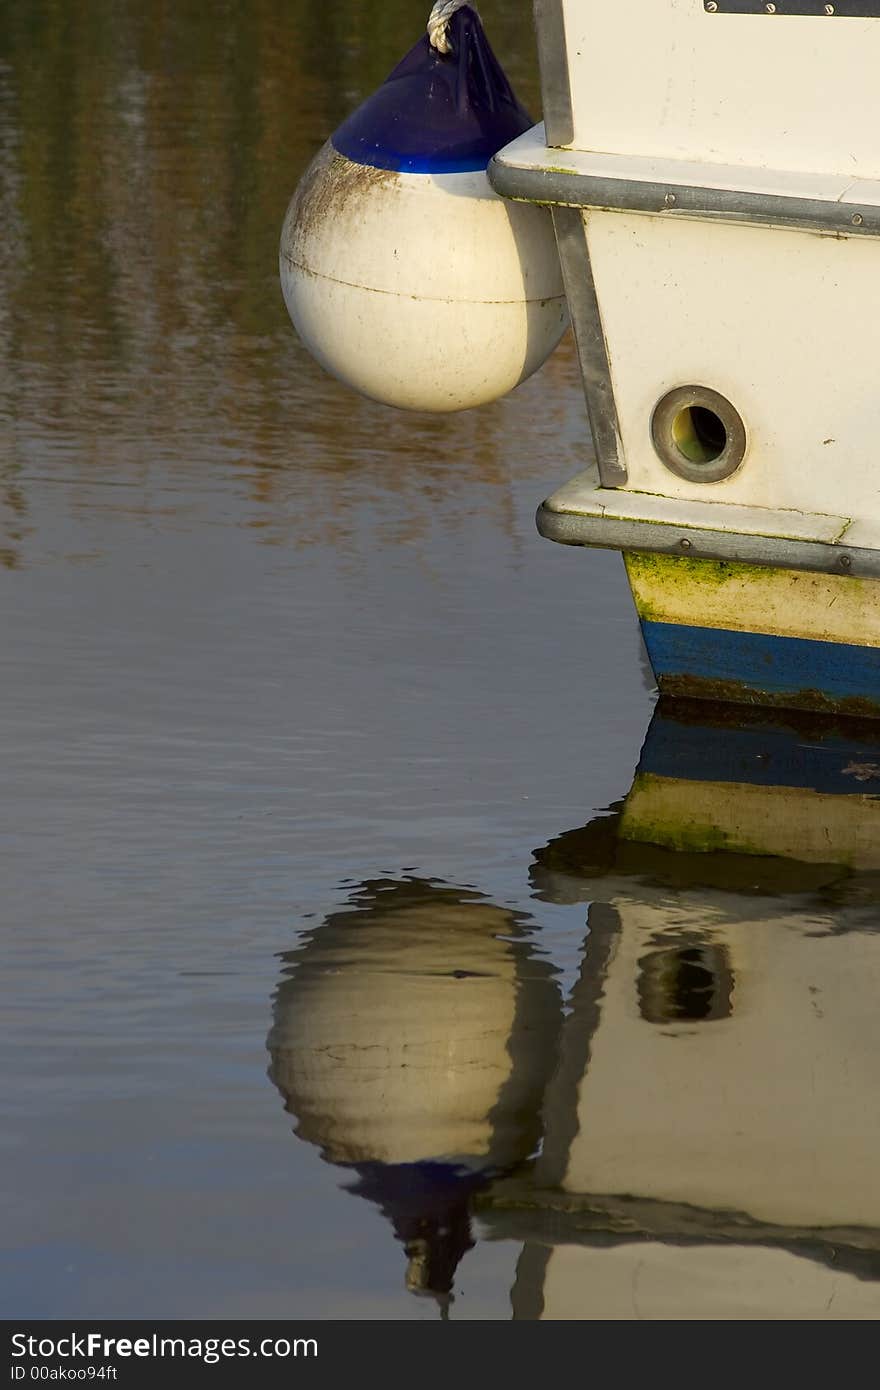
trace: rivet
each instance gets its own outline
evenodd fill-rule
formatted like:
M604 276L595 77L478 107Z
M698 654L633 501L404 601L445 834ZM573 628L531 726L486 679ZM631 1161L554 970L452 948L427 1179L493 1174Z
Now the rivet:
M853 225L860 226L863 222L863 218L861 214L856 213L852 217L851 221Z
M666 206L670 206L674 205L676 200L675 195L671 193L666 193L664 200Z
M680 548L684 550L689 550L692 544L690 540L686 537L680 539L679 544Z
M852 561L850 557L846 555L840 557L838 564L842 570L849 570L852 565Z

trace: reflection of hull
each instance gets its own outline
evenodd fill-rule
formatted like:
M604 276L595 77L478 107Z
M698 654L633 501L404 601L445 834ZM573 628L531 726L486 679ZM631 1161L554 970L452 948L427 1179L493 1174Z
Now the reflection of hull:
M663 890L635 884L628 891L614 892L587 954L604 950L601 975L584 974L585 1006L597 1020L589 1041L589 1065L571 1089L548 1097L549 1107L576 1104L580 1128L562 1156L547 1133L538 1171L552 1173L565 1191L625 1195L744 1214L751 1220L774 1226L880 1228L880 1191L875 1176L880 1147L880 1108L870 1105L880 1047L880 1015L875 1004L880 967L880 934L855 930L842 934L809 900L750 898L709 890ZM578 1047L586 1041L580 1024Z
M848 1272L837 1270L810 1256L805 1258L777 1244L748 1247L737 1236L734 1243L681 1244L678 1238L668 1241L622 1239L620 1244L527 1246L519 1266L512 1302L519 1317L560 1320L664 1319L875 1320L880 1312L876 1286Z
M717 723L710 723L712 711L705 706L702 725L687 725L675 713L676 707L662 709L652 721L632 788L625 802L620 833L628 841L653 843L677 850L736 852L863 871L880 869L880 741L872 726L778 719L774 722L764 713L730 727L720 710Z
M660 711L652 724L632 791L618 814L539 850L532 878L542 897L590 901L589 933L562 1038L559 1068L545 1096L543 1149L532 1167L496 1185L480 1204L491 1231L526 1241L514 1302L523 1317L879 1317L880 1281L880 1114L873 1099L880 1048L880 939L873 908L880 802L864 792L880 760L856 730L802 723L735 728L690 728Z
M876 1182L880 1118L871 1102L880 1037L876 1006L880 936L853 931L842 936L812 915L808 901L782 911L766 898L750 899L751 913L739 896L720 892L655 889L636 883L600 905L601 884L593 883L589 938L581 976L564 1030L560 1068L545 1098L545 1137L541 1155L529 1172L495 1185L480 1211L491 1233L526 1242L513 1303L522 1316L557 1318L660 1317L879 1317L880 1202Z
M880 887L875 876L880 868L880 739L875 722L834 721L798 713L734 710L701 702L661 702L651 722L631 789L618 813L561 836L537 854L532 876L542 894L553 900L583 900L588 877L656 875L669 881L752 891L759 885L770 892L807 890L849 883L853 895L864 901Z

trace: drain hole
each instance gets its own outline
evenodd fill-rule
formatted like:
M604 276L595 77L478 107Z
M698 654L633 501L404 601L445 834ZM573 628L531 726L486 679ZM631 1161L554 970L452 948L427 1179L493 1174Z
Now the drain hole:
M698 464L713 462L722 454L727 445L728 437L724 423L716 413L705 406L693 405L678 412L673 421L672 432L676 446L688 461Z
M746 452L747 440L744 422L733 404L717 391L706 386L689 385L673 389L659 400L651 417L651 438L658 456L670 471L691 481L703 484L721 481L736 471L742 463Z

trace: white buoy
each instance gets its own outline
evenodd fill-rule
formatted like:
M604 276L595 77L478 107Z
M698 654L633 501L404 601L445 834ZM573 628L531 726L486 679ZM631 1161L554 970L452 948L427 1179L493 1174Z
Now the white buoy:
M476 14L456 0L435 7L427 34L376 93L343 124L309 167L289 205L281 237L280 272L286 307L303 342L326 369L364 395L400 408L444 412L466 409L502 397L541 366L564 333L568 317L551 218L545 208L503 201L489 186L485 168L493 153L531 124L490 50Z

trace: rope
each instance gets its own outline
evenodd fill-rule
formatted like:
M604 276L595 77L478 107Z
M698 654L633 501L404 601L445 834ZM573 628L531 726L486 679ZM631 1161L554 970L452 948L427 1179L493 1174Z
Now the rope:
M436 0L428 20L427 29L430 45L438 52L442 54L450 54L452 50L448 35L448 23L454 13L465 4L469 4L471 0Z

